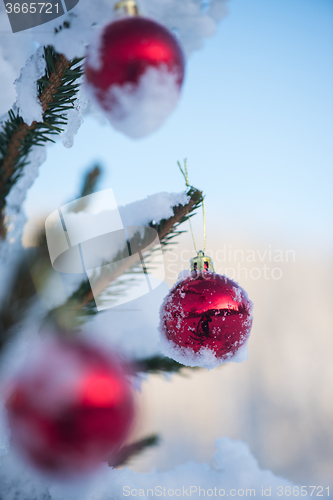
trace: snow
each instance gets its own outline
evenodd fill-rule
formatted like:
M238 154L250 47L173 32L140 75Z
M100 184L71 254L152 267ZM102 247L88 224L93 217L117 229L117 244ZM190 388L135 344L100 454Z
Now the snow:
M21 70L31 55L35 53L37 47L34 43L33 34L21 33L12 34L8 17L6 13L4 3L1 1L0 8L0 57L1 79L0 108L0 117L6 113L14 104L16 97L14 82L20 76Z
M61 207L63 217L70 242L73 246L93 238L123 229L123 226L112 189L106 189L82 198L87 205L82 212L77 213L73 213L72 210L77 204L76 200ZM95 204L98 204L98 211L96 212Z
M100 70L102 66L101 51L103 39L103 33L105 28L105 24L101 26L95 26L93 30L89 40L89 44L87 48L87 57L89 60L89 65L93 70L98 71Z
M43 47L39 47L35 53L28 60L26 64L21 71L20 77L14 82L16 87L17 99L16 104L19 109L20 115L29 127L33 121L42 121L43 115L43 111L42 106L38 98L37 80L41 78L44 75L46 67L46 63L44 57L43 58L44 51Z
M39 166L46 160L46 150L44 147L34 146L27 158L28 163L24 168L22 173L18 180L6 198L7 238L4 240L0 239L0 274L1 278L0 289L0 301L2 294L6 291L8 280L17 260L20 256L22 250L21 239L24 225L26 221L26 217L22 209L22 205L27 191L34 181L38 174Z
M13 84L15 78L15 74L13 69L8 61L6 61L2 54L2 49L0 45L0 65L2 74L1 75L1 82L2 90L0 94L0 116L8 112L8 103L10 108L14 102L15 98L15 90Z
M119 209L120 215L124 225L128 226L147 225L152 219L152 215L156 223L160 222L163 219L167 219L173 215L172 206L183 205L189 202L190 198L185 191L178 193L173 193L163 192L147 196L144 200L136 201L125 206L120 206Z
M227 356L223 359L217 359L215 352L207 347L203 347L196 353L191 349L178 346L173 342L169 342L162 333L159 344L160 349L165 356L169 357L186 366L195 367L201 367L210 370L222 364L229 362L241 363L244 361L248 360L248 356L247 341L237 350L235 354L228 357Z
M64 129L61 135L61 139L63 144L66 148L72 148L74 141L74 137L77 133L84 120L83 116L87 109L89 105L89 100L84 89L83 85L80 85L76 100L73 108L67 111L67 124ZM81 83L83 82L83 76L76 82Z
M102 343L107 347L116 347L121 350L124 354L133 359L140 359L161 354L158 346L159 338L158 330L159 320L159 309L161 302L169 290L166 284L162 283L148 294L144 295L141 287L141 296L138 296L130 302L135 292L135 286L133 291L132 286L127 290L119 285L119 296L116 296L116 306L97 314L93 321L85 324L82 328L82 334L89 338L93 337ZM141 275L135 278L134 284L138 283L137 287L141 282ZM118 286L116 281L113 286Z
M240 441L234 441L225 437L215 441L216 451L213 465L190 462L164 472L154 471L147 473L135 473L127 468L116 470L103 466L97 475L93 477L86 477L76 483L68 484L55 483L36 476L18 462L14 456L10 455L3 460L3 464L0 470L0 495L7 500L24 500L28 499L41 500L47 499L52 500L103 500L137 496L148 498L155 496L169 497L174 496L190 497L196 499L208 496L218 497L223 496L250 496L263 497L263 490L273 498L287 499L289 491L296 487L293 483L266 470L262 470L246 444Z
M121 86L117 85L112 85L101 103L96 96L94 86L87 84L87 89L91 97L95 102L96 106L101 106L110 122L115 129L123 133L133 139L139 139L145 137L158 129L176 107L180 94L180 90L177 82L178 75L170 72L162 66L158 68L149 67L144 73L137 84L128 83Z

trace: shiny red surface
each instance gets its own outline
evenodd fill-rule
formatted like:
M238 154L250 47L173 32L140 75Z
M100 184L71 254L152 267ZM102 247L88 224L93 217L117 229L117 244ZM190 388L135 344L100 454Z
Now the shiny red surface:
M12 443L31 464L41 471L61 478L65 478L92 470L102 462L112 459L128 435L134 418L134 406L132 390L127 378L127 374L115 358L110 358L92 346L76 342L58 342L45 349L44 361L32 367L13 380L7 402L8 417L12 435ZM61 355L64 355L64 364L62 369ZM67 377L67 366L71 365Z
M252 305L243 289L233 281L220 275L206 272L197 276L189 277L177 285L170 293L162 310L161 321L163 331L168 340L181 347L189 348L196 353L203 347L207 347L214 351L217 358L222 359L232 356L246 340L250 332L252 321L251 311Z
M86 78L89 83L93 84L95 88L105 91L113 85L122 85L126 83L137 83L142 74L150 67L157 67L164 66L168 71L176 73L179 86L181 86L184 76L184 58L181 47L175 37L165 27L154 21L141 17L130 17L112 22L104 29L100 51L100 56L102 64L99 70L94 69L90 63L88 53L85 69Z

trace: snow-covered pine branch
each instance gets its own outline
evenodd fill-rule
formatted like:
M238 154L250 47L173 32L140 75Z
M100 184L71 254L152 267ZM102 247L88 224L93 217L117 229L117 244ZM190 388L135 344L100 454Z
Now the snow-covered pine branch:
M78 80L82 75L82 70L79 59L67 60L65 56L56 53L52 47L46 47L43 51L39 50L36 54L31 57L21 74L21 85L19 81L16 86L21 89L18 103L19 107L10 110L0 132L0 237L5 238L6 230L4 218L4 210L7 196L21 174L23 169L29 163L28 156L34 146L40 146L48 142L55 142L51 137L63 132L63 126L67 124L67 118L65 112L73 107L79 87ZM29 101L29 86L26 90L26 80L31 73L38 74L36 67L44 68L44 74L37 81L38 95L40 110L39 121L33 118L36 112L35 104L31 110L25 101Z

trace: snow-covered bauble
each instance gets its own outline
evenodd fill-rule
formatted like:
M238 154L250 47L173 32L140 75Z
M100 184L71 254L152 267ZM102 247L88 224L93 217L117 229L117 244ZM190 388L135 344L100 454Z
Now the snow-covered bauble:
M20 372L8 383L6 403L12 443L26 461L38 471L60 479L70 479L93 471L104 461L112 461L127 437L132 426L135 413L132 389L128 378L129 372L114 354L106 355L100 348L80 340L65 340L54 338L43 341L34 351Z
M165 120L175 107L179 98L181 86L183 81L185 61L182 50L175 36L162 25L151 19L135 15L130 15L109 23L96 34L95 39L88 48L85 67L85 74L88 90L93 99L98 103L114 127L118 130L133 138L141 138L155 131Z
M161 307L160 316L161 321L160 328L162 336L161 343L164 353L170 357L185 365L211 368L228 361L242 361L247 355L246 345L252 325L252 303L248 298L246 292L234 281L224 276L214 273L212 261L200 250L197 256L191 262L191 273L175 285L165 299Z

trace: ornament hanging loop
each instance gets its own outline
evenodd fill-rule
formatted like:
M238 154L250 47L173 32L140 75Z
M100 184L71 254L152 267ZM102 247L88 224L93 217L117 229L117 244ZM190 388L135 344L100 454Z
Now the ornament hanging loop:
M197 256L191 259L191 271L197 273L203 273L209 271L214 273L214 268L212 260L210 257L206 256L202 250L197 251Z
M140 15L139 10L137 4L134 0L120 0L120 1L116 3L114 7L114 11L122 11L128 15L129 16L138 16Z
M197 251L191 222L188 212L187 214L191 231L192 238L195 251L198 255L191 260L191 271L195 271L202 272L209 270L214 272L213 263L211 258L205 255L206 245L206 214L205 209L204 198L202 198L203 220L203 236L204 242L203 251L201 250ZM177 162L180 170L185 180L186 187L191 187L188 178L187 161L188 160L184 159L184 170L179 161Z

